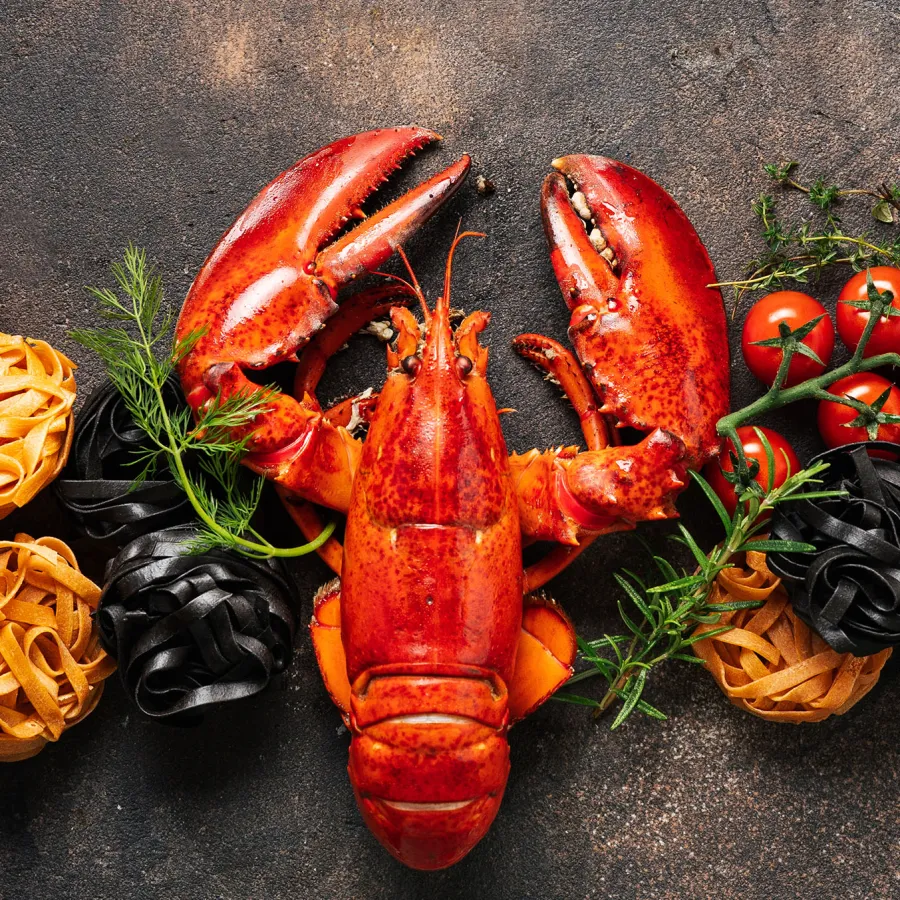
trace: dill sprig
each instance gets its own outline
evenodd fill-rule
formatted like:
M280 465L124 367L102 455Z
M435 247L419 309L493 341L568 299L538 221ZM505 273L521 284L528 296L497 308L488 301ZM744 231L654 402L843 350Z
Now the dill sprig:
M169 409L164 398L164 385L174 374L176 364L193 348L203 332L192 332L170 352L174 316L171 311L163 312L163 280L148 266L145 252L129 244L122 263L114 263L111 270L119 291L89 286L88 291L95 298L100 316L111 324L104 327L72 329L71 338L98 355L135 424L147 435L149 447L135 454L133 488L153 476L162 464L167 466L176 484L186 495L202 526L192 548L197 552L219 547L257 558L302 556L321 546L335 528L331 522L312 542L292 548L276 548L250 525L259 502L264 481L261 477L251 477L249 489L243 486L246 470L241 467L250 434L238 439L233 436L266 410L273 394L271 387L211 399L194 424L189 408Z
M592 707L598 717L616 703L622 703L610 727L616 730L635 710L655 719L666 720L666 715L643 698L650 675L669 659L703 665L703 660L691 653L692 644L732 629L728 624L696 636L694 632L699 623L715 625L725 612L763 605L755 601L711 602L712 588L720 571L734 565L734 557L751 549L760 551L807 552L816 548L801 542L760 539L759 532L767 527L769 511L780 502L836 496L842 492L806 490L819 483L828 463L819 463L793 474L779 487L772 487L775 469L773 451L763 433L759 434L770 462L767 490L748 488L741 493L734 515L730 516L708 483L697 472L690 472L713 506L725 530L725 539L707 556L685 526L678 522L679 534L670 538L688 548L696 563L695 573L677 572L668 560L659 556L652 557L665 583L649 586L634 573L626 570L614 576L630 604L618 599L618 612L627 632L590 641L578 639L582 657L592 667L571 677L567 686L599 675L607 685L600 700L564 692L555 693L556 700Z
M900 185L885 183L875 189L842 189L820 177L807 187L791 176L797 162L764 165L765 172L779 185L805 194L824 222L805 221L800 224L788 224L778 216L775 198L767 193L761 195L753 205L753 211L759 221L766 250L746 265L742 279L714 283L713 287L733 287L736 306L747 291L778 289L790 282L806 283L825 268L834 265L847 264L855 271L879 265L900 266L900 235L880 240L865 233L853 234L843 229L837 207L845 199L852 196L867 196L876 200L871 213L878 222L889 224L900 218Z

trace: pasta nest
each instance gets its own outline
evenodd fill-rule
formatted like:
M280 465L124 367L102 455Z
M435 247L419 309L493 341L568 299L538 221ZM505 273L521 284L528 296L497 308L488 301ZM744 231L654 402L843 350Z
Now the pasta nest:
M781 580L768 569L764 552L747 552L743 564L721 571L713 588L710 603L728 603L734 601L764 601L762 607L723 613L718 624L700 624L694 634L702 634L727 624L733 626L731 630L697 642L694 649L730 701L748 712L769 720L795 723L820 721L846 712L875 686L892 649L864 657L835 651L795 614Z
M75 398L74 363L43 341L34 341L0 332L0 520L25 504L58 475L67 460L73 437L73 419L72 408Z
M103 680L115 670L115 662L103 651L92 615L100 596L100 588L81 573L71 549L62 541L49 537L36 540L26 534L18 534L15 541L0 541L0 761L16 761L33 756L93 710L102 692Z

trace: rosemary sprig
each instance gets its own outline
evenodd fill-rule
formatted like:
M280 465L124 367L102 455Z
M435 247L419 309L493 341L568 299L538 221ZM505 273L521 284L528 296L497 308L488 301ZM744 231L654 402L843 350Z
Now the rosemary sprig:
M145 432L151 445L136 457L137 473L133 483L135 487L154 474L162 463L167 465L176 484L183 490L203 527L194 548L197 552L220 546L256 558L301 556L314 551L331 535L335 524L330 522L312 542L292 548L276 548L250 525L261 496L263 479L255 476L248 491L240 485L245 471L240 466L250 436L234 439L233 432L251 424L258 415L266 411L272 396L271 388L212 399L194 426L187 406L172 412L166 405L163 390L178 361L195 345L202 333L192 333L169 353L174 315L163 311L162 279L148 267L145 252L129 245L122 262L111 266L121 297L112 289L87 288L97 301L99 314L113 325L71 330L71 338L97 354L135 423ZM188 459L196 461L196 467L189 466Z
M865 234L851 234L843 229L836 207L845 198L856 195L864 195L877 199L871 214L881 223L892 223L900 210L900 185L883 184L877 189L842 189L819 178L807 187L790 176L796 164L792 162L781 165L768 164L764 168L773 180L784 187L803 192L817 211L824 215L825 223L819 227L809 221L796 225L788 225L778 216L774 197L770 194L761 195L752 208L759 220L766 251L748 264L741 279L714 283L713 287L733 287L736 307L746 292L781 288L788 282L807 283L811 276L832 265L848 264L856 271L878 265L900 265L900 236L881 240Z
M592 707L598 717L619 700L620 706L610 728L617 729L635 710L656 719L665 719L666 715L643 698L651 672L670 659L699 664L704 662L690 651L695 642L730 630L730 624L693 636L697 624L717 624L725 612L762 605L751 601L735 601L727 604L711 602L712 588L719 573L734 564L734 557L746 550L800 552L815 550L814 546L798 542L758 539L758 533L767 526L770 509L783 501L838 496L842 492L806 490L807 486L819 484L827 463L819 463L789 476L781 486L773 488L774 464L770 464L768 490L757 492L749 489L743 493L734 515L730 517L711 487L697 472L690 472L712 504L725 529L725 539L707 556L682 522L677 525L681 534L671 537L689 549L697 564L694 574L678 573L664 557L652 557L666 583L648 587L631 571L614 576L634 609L618 600L619 615L627 630L626 634L608 635L593 641L578 640L582 656L592 667L570 678L568 686L599 675L606 683L606 689L600 700L558 691L553 697L562 701ZM761 434L767 455L773 450Z
M751 548L759 551L806 552L816 549L810 545L787 541L753 540L767 524L770 510L783 501L841 496L841 491L803 490L808 485L818 483L827 464L819 463L790 475L780 487L774 487L775 453L762 431L756 429L767 460L768 482L764 486L756 480L760 468L758 460L748 460L736 430L770 410L804 399L828 400L853 407L859 414L852 424L877 432L878 425L900 419L883 413L885 394L869 405L850 397L830 394L825 388L845 376L887 365L900 365L900 354L884 354L866 359L863 354L876 325L892 306L893 293L876 289L870 273L867 277L869 318L853 357L842 366L789 388L783 387L792 359L817 319L793 331L782 322L778 337L763 343L782 348L782 360L772 387L756 401L719 419L716 431L732 445L733 472L723 472L733 485L739 501L731 518L709 484L695 472L691 473L717 512L725 530L725 539L707 556L681 522L678 526L681 535L674 537L692 552L698 567L694 574L678 574L665 558L653 556L666 583L647 588L634 573L616 574L616 581L637 609L637 617L618 600L619 615L629 633L579 643L584 658L594 667L571 678L568 685L600 674L607 682L607 690L599 700L557 691L556 699L593 707L599 716L619 700L622 704L611 726L615 729L636 710L661 720L666 716L642 698L650 671L668 659L702 663L689 649L697 639L690 635L699 623L716 624L723 612L756 605L747 603L723 605L709 603L711 588L719 572L730 565L735 555ZM701 635L709 638L730 629L730 624Z

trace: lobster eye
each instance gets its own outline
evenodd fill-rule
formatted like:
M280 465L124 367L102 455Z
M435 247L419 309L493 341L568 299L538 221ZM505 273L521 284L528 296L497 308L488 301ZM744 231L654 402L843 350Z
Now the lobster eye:
M416 355L411 355L404 357L401 361L400 366L403 371L411 377L415 377L419 372L421 368L421 361Z
M468 357L463 355L457 356L456 363L457 371L461 377L465 377L472 371L473 365L472 360Z

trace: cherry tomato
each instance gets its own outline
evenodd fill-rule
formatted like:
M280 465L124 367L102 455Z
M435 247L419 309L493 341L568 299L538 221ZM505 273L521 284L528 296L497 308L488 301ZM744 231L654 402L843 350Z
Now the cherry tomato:
M707 463L702 473L730 514L734 514L737 504L737 498L733 486L725 477L721 469L732 473L733 466L730 454L734 445L728 441L719 459ZM771 445L774 454L775 464L773 487L778 487L784 483L790 474L795 473L801 469L801 465L791 445L780 433L767 428L759 428ZM746 426L738 429L738 435L748 461L752 458L759 461L759 471L755 479L763 488L767 488L769 470L765 450L753 426Z
M837 329L843 343L852 351L856 349L870 315L869 311L851 306L846 301L863 301L868 300L866 272L862 271L850 278L839 295L836 315ZM869 357L891 352L900 352L900 316L892 315L888 317L882 317L874 329L864 351L864 356ZM880 266L869 269L875 287L880 291L890 290L893 295L892 307L900 311L900 268Z
M829 392L838 396L849 396L870 405L890 388L890 394L880 412L892 415L900 415L900 390L884 377L868 372L862 372L840 379L828 388ZM847 427L849 423L858 417L858 412L849 406L823 400L818 407L818 427L825 444L831 448L870 439L865 426ZM900 443L900 424L879 424L878 439ZM871 455L889 456L874 450Z
M782 358L781 348L776 346L753 346L754 342L779 337L779 324L784 321L792 331L820 316L825 316L802 341L821 359L823 365L797 351L793 356L785 384L791 386L821 374L829 361L834 347L834 327L824 307L809 295L795 291L780 291L766 295L751 308L745 320L742 336L742 352L748 368L758 379L771 386L775 380Z

